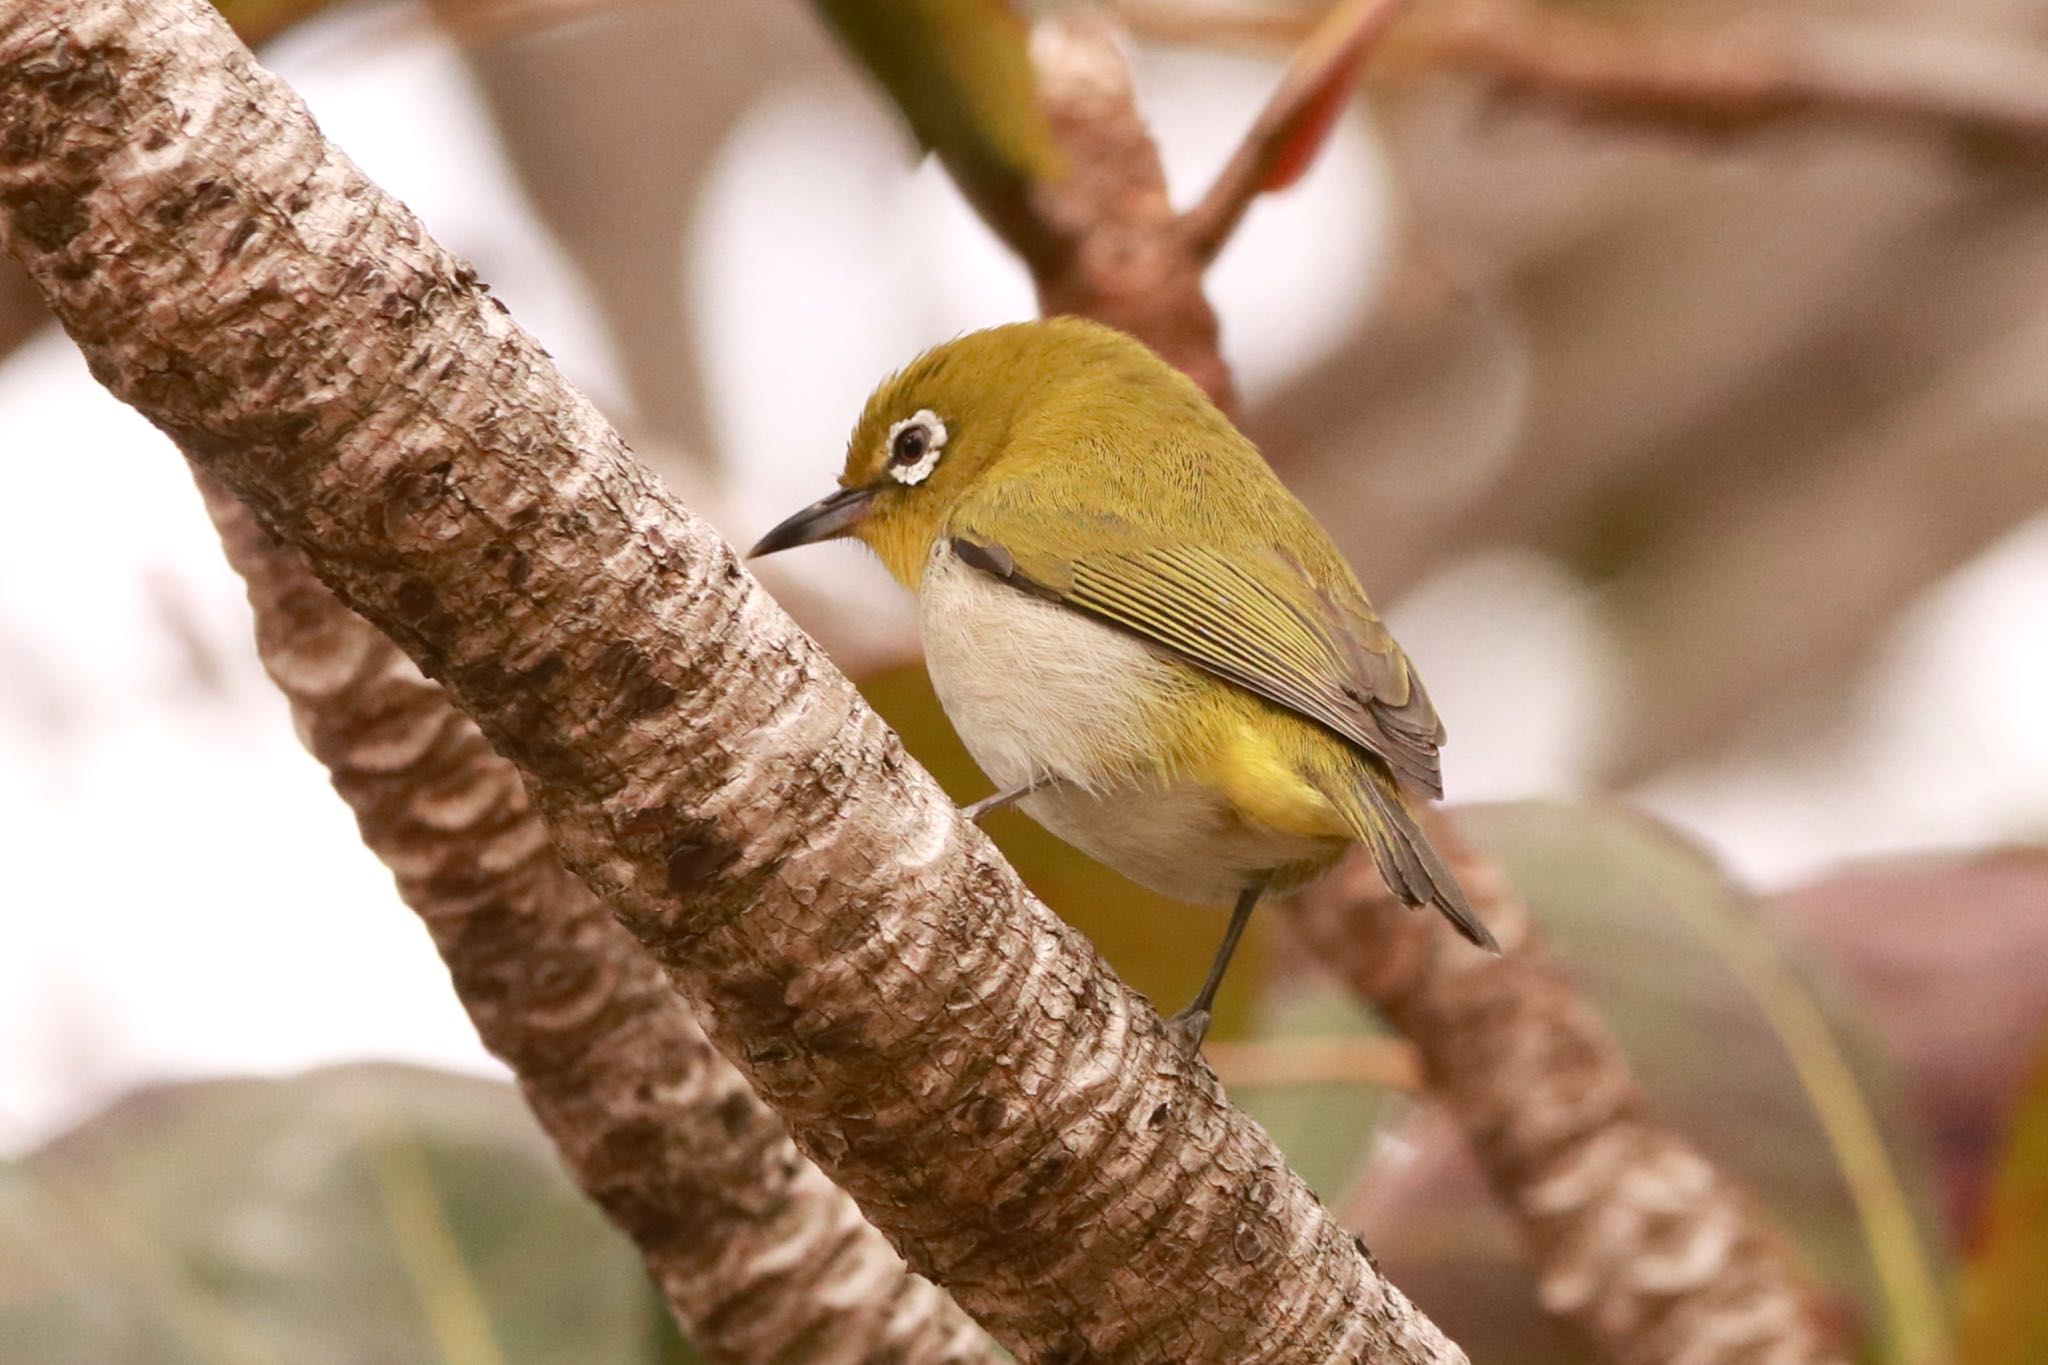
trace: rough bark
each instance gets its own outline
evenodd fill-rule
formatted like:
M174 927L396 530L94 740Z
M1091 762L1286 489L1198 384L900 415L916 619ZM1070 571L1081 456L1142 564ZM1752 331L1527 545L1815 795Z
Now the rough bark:
M1040 904L711 531L659 488L474 278L320 136L303 109L196 0L55 0L0 13L0 229L107 387L142 411L410 655L518 766L564 860L657 958L795 1139L905 1255L1017 1353L1044 1362L1462 1361L1463 1355L1382 1278L1255 1125L1224 1102L1205 1067L1185 1059L1152 1011Z
M422 918L485 1045L514 1070L527 1101L581 1188L635 1241L690 1341L712 1362L924 1362L962 1365L999 1359L979 1330L927 1281L912 1273L846 1196L794 1148L780 1122L714 1048L661 971L592 894L563 868L516 771L385 636L341 604L292 549L266 534L249 511L208 478L200 482L230 561L247 582L262 663L290 703L299 733L356 815L366 844L393 869L402 897Z
M1610 1360L1630 1365L1846 1365L1847 1359L1791 1248L1751 1196L1680 1136L1660 1124L1607 1028L1554 961L1522 903L1499 874L1438 818L1430 832L1504 950L1499 958L1471 950L1387 894L1368 864L1356 861L1287 901L1293 922L1332 970L1383 1012L1420 1053L1425 1088L1449 1107L1494 1191L1522 1225L1536 1266L1543 1307L1583 1333Z

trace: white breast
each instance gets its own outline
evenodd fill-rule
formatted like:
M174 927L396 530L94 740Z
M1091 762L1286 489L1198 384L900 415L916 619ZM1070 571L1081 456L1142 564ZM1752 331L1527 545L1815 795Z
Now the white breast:
M1022 809L1063 839L1132 878L1169 896L1198 903L1225 903L1266 870L1309 854L1313 844L1247 828L1218 792L1162 778L1150 751L1148 704L1197 682L1190 669L1141 641L1072 610L1026 593L963 564L942 541L927 565L920 592L920 624L928 668L939 700L970 753L999 791L1031 779L1050 784L1021 802Z

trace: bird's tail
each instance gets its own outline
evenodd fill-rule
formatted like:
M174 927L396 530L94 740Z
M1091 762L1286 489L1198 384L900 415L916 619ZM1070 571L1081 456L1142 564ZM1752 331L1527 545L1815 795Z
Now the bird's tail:
M1328 793L1343 812L1356 837L1369 849L1385 883L1398 898L1410 906L1434 905L1467 940L1496 953L1500 950L1494 937L1476 915L1461 888L1416 821L1405 796L1390 773L1374 762L1360 761L1342 791Z

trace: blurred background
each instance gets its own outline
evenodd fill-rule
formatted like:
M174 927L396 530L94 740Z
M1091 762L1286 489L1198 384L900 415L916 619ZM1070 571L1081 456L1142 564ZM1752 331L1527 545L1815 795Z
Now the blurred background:
M1339 538L1449 719L1445 786L1508 867L1678 1126L1752 1181L1801 1240L1872 1360L2048 1361L2048 1053L2048 115L2021 95L2048 88L2048 2L1809 0L1752 10L1727 0L1419 0L1302 185L1260 201L1210 278L1249 433ZM683 1359L625 1253L564 1188L453 998L437 957L306 754L254 658L243 597L169 443L99 389L10 262L0 264L0 444L11 469L0 532L0 1361ZM867 390L927 344L1035 312L1031 283L800 0L278 0L224 6L340 145L479 271L687 502L740 543L827 488ZM1299 961L1271 916L1221 1019L1225 1078L1476 1360L1578 1360L1534 1313L1514 1241L1437 1119L1393 1085L1370 1019ZM1183 203L1221 166L1316 16L1314 4L1149 0L1119 5L1141 101ZM924 688L907 601L854 547L776 559L764 575L964 801L985 793ZM1071 854L1013 814L995 829L1029 877L1146 992L1175 1001L1199 979L1214 931ZM1654 98L1670 69L1735 80L1787 53L1851 53L1876 96L1734 120L1672 75L1676 115ZM1571 98L1457 35L1461 24L1509 35L1565 72L1611 63L1642 78L1613 103ZM1952 117L1951 88L2011 118L1999 137ZM572 1283L544 1226L590 1237ZM486 1355L433 1327L469 1312Z

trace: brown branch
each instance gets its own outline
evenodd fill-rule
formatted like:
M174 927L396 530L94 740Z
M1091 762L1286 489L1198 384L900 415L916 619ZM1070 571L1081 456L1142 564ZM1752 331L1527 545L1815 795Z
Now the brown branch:
M1019 1355L1042 1362L1457 1362L1464 1357L1379 1274L1254 1123L1230 1107L1144 1003L1039 902L709 529L660 489L465 267L323 140L302 106L195 0L49 0L0 12L0 230L108 388L145 413L421 665L519 768L562 856L657 959L794 1138L904 1254Z
M1333 970L1379 1008L1419 1050L1426 1085L1455 1116L1497 1196L1521 1223L1536 1265L1542 1306L1578 1329L1612 1361L1648 1365L1680 1359L1700 1365L1847 1361L1793 1252L1751 1196L1682 1138L1660 1124L1604 1024L1551 957L1522 903L1496 870L1465 845L1439 811L1430 832L1505 951L1497 958L1473 950L1388 896L1368 864L1355 861L1287 902L1293 922Z
M1590 121L1691 133L1734 133L1816 118L1931 131L1965 143L2038 159L2048 148L2048 52L2016 52L1965 37L1841 23L1765 21L1715 25L1621 18L1597 11L1518 0L1428 0L1387 46L1386 73L1450 73L1474 79L1503 99L1548 107ZM1168 0L1118 0L1117 11L1140 30L1165 38L1268 46L1298 42L1316 21L1312 11Z
M1203 264L1179 232L1158 152L1135 105L1130 73L1110 24L1092 11L1073 9L1038 24L1031 39L1039 96L1068 165L1063 180L1037 189L1033 204L1065 248L1046 262L1018 253L1032 269L1042 313L1093 317L1146 340L1156 351L1188 373L1224 408L1235 406L1230 375L1220 356L1217 319L1200 287ZM988 218L991 227L1004 236L1000 219Z
M1330 10L1307 39L1270 100L1203 197L1181 216L1180 230L1199 261L1212 261L1235 231L1253 200L1262 192L1292 180L1314 156L1344 100L1349 98L1370 50L1407 6L1409 0L1344 0Z
M26 275L17 264L9 260L0 262L0 361L5 359L49 320L39 294Z
M1516 0L1461 0L1441 6L1442 21L1417 34L1413 58L1422 66L1477 77L1501 96L1547 104L1584 119L1708 133L1736 132L1818 117L1936 131L1950 137L2038 157L2048 146L2048 53L2016 53L1964 40L1930 41L1931 35L1837 24L1779 22L1717 27L1639 24Z
M402 897L424 920L482 1041L515 1072L530 1105L579 1185L637 1244L688 1338L710 1360L738 1365L770 1361L991 1362L998 1358L978 1329L935 1288L908 1269L841 1191L795 1149L780 1122L714 1048L654 962L562 866L515 770L389 640L338 602L293 550L268 536L250 513L208 477L200 485L231 562L247 583L263 665L290 702L299 733L356 815L365 843L394 870Z
M1230 370L1221 358L1217 320L1202 288L1202 274L1231 236L1253 197L1295 173L1313 157L1356 69L1406 0L1349 0L1310 40L1211 191L1186 215L1174 211L1156 146L1137 110L1129 72L1114 27L1099 14L1078 8L1059 13L1034 27L1031 44L1038 98L1067 164L1062 178L1033 186L1025 202L992 206L973 183L961 182L962 193L1032 274L1042 313L1088 316L1145 339L1153 349L1190 375L1228 412L1236 406Z

